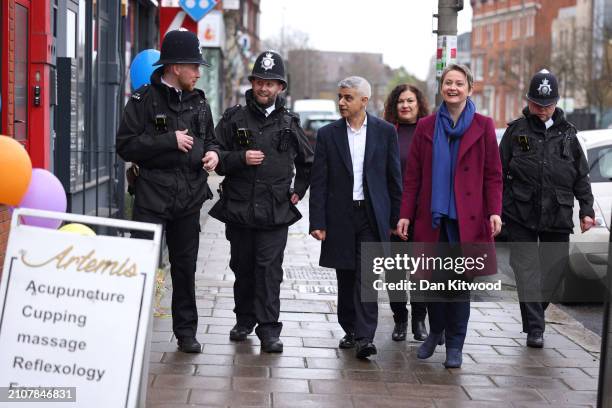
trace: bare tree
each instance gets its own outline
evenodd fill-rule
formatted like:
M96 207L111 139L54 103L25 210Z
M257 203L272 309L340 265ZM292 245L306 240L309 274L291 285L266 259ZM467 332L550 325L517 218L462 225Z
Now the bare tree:
M277 51L285 60L288 56L289 51L294 50L298 50L309 49L309 35L302 31L289 27L283 25L277 35L263 40L264 48Z

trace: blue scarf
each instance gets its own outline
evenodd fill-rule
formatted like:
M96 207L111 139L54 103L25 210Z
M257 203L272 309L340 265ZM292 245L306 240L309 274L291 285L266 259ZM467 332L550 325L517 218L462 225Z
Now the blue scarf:
M441 224L441 218L446 217L453 220L457 220L457 215L454 188L454 175L461 138L471 125L475 112L475 105L468 97L466 105L454 128L453 121L444 102L442 103L436 115L436 119L433 140L432 175L432 195L431 199L432 227L437 229ZM450 240L459 240L454 231L447 231Z

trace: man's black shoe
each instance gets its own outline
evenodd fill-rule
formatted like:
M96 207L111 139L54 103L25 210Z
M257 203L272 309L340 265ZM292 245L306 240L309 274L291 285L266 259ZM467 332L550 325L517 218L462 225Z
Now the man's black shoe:
M251 333L253 329L252 328L250 329L246 327L236 324L230 331L230 340L233 341L242 341L246 340L247 336L247 335Z
M407 322L404 322L400 323L395 323L394 329L392 333L392 340L395 341L404 341L406 340L407 332Z
M186 353L201 353L202 346L196 339L195 337L182 337L184 338L179 338L177 342L179 351Z
M412 319L411 323L414 340L420 341L424 341L427 338L428 334L426 326L424 320L422 320Z
M537 348L542 348L544 343L543 337L543 333L542 332L538 330L539 331L534 331L528 334L527 338L527 342L526 342L528 347Z
M356 347L356 357L360 359L367 359L369 356L377 354L377 350L375 346L372 342L366 341L360 341L362 342L357 342Z
M283 344L280 340L279 338L268 338L270 339L262 340L261 343L261 350L266 353L282 353L283 351Z
M339 342L339 348L342 349L347 349L354 348L356 344L354 336L354 334L346 334Z

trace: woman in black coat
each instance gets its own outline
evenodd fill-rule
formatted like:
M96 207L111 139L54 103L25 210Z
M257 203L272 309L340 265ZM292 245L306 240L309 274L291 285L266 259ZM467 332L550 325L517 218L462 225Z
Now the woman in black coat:
M387 98L385 104L384 119L395 125L398 133L399 150L402 174L404 174L410 146L415 128L419 119L429 114L428 101L420 89L413 85L407 84L400 84L393 89ZM407 333L408 312L407 305L407 296L405 291L390 291L389 295L391 308L393 312L395 325L392 335L393 341L405 341ZM426 312L426 303L411 301L412 316L411 321L412 332L415 340L422 341L428 336L425 324ZM401 276L388 276L388 280L399 280L405 277ZM394 235L390 238L392 242L404 242Z

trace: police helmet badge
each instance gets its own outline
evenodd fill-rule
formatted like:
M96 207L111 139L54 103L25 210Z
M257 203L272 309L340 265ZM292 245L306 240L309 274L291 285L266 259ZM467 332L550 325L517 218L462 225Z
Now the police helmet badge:
M544 78L538 88L537 91L541 96L548 96L552 93L552 88L547 78Z
M273 68L275 64L272 54L268 52L263 58L261 62L261 66L265 71L269 70Z

